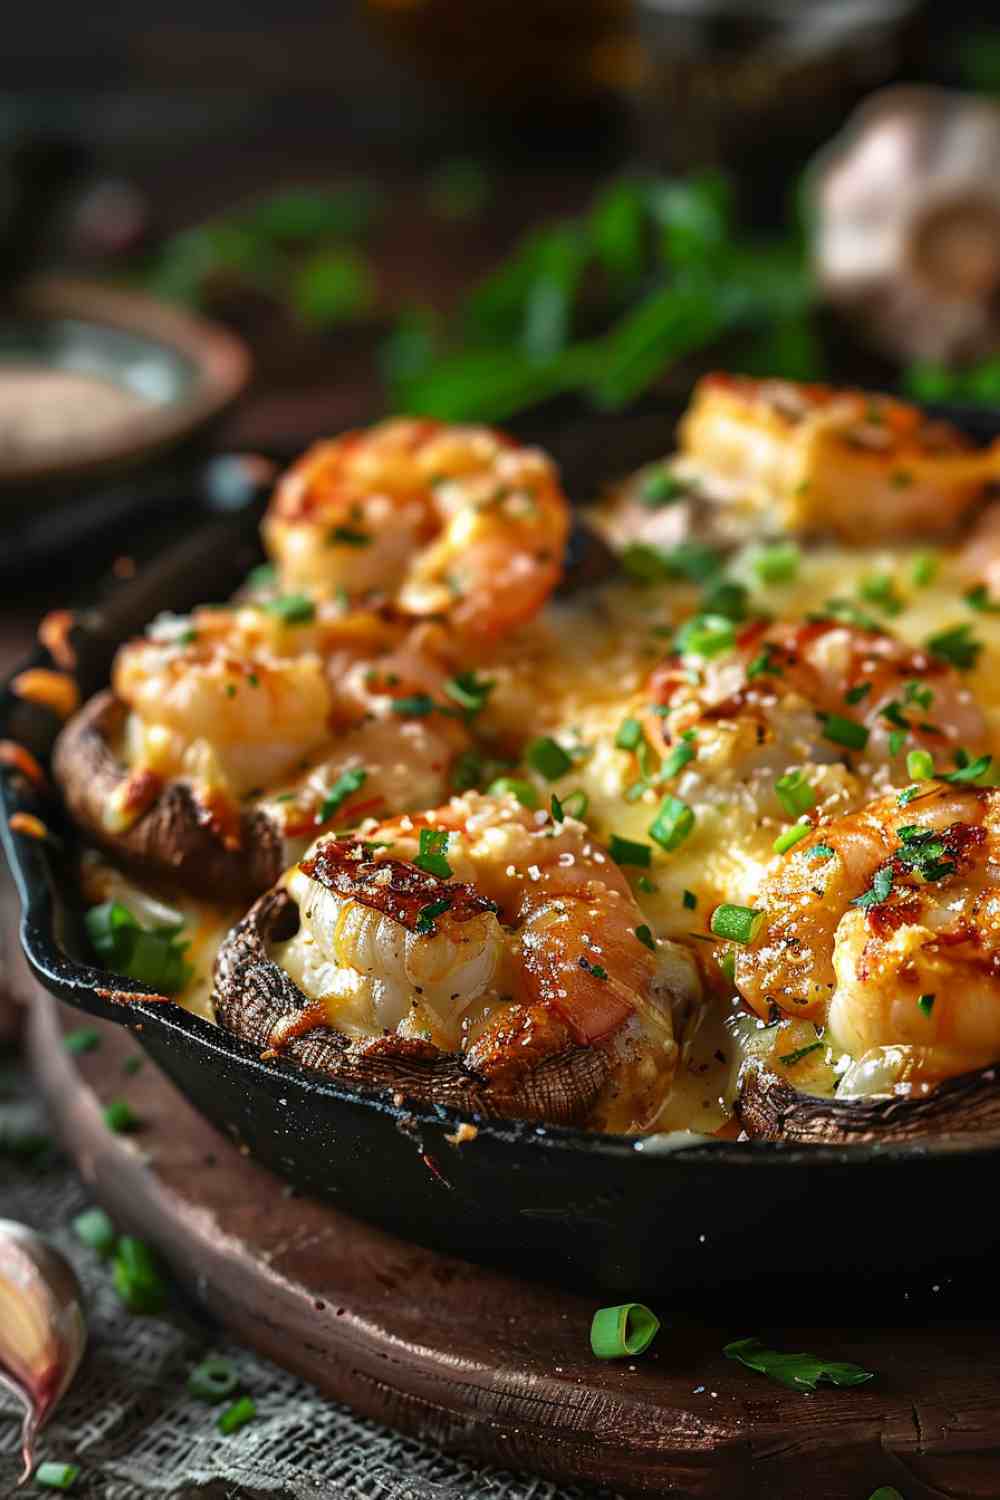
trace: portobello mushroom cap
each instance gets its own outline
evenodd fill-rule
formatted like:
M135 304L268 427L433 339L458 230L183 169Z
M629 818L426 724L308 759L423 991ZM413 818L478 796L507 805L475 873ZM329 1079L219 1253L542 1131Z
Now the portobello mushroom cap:
M238 847L229 847L214 829L188 784L175 780L167 781L148 807L122 832L109 831L104 822L111 798L127 781L130 773L113 749L128 709L109 689L96 694L63 728L53 750L52 767L72 819L92 841L134 872L179 886L193 894L218 899L222 891L227 899L251 901L277 879L283 867L283 842L279 829L263 812L242 813Z
M767 1067L750 1061L743 1070L734 1112L749 1138L800 1144L835 1145L919 1142L931 1137L940 1142L955 1138L967 1144L977 1138L995 1143L1000 1137L1000 1063L942 1081L931 1093L918 1096L880 1096L839 1100L801 1093Z
M298 908L288 891L278 885L264 894L226 937L217 955L213 1001L218 1024L253 1045L347 1085L392 1093L478 1115L571 1124L584 1123L613 1067L613 1058L604 1047L577 1045L564 1022L542 1005L519 1006L463 1056L443 1051L428 1041L389 1034L355 1041L323 1022L319 1008L269 956L270 944L292 938L298 926Z

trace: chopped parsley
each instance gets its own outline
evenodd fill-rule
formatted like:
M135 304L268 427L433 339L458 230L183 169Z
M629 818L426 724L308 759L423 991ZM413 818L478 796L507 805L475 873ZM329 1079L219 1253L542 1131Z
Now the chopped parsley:
M984 755L965 765L961 765L953 772L942 774L939 779L947 782L961 784L975 782L988 773L993 759L990 755Z
M655 953L656 949L656 944L649 925L643 924L634 929L635 935L638 940L651 951Z
M882 573L869 576L861 581L858 588L859 596L867 603L874 605L890 616L895 616L903 611L904 601L897 592L894 580L889 574Z
M994 614L1000 613L1000 601L992 600L985 585L981 584L965 593L964 598L969 607L979 612Z
M427 873L447 879L453 875L453 871L446 857L450 836L448 830L440 829L421 828L419 835L419 851L414 860L414 864Z
M452 895L446 895L420 908L417 915L416 928L417 933L421 935L433 934L435 930L435 919L448 910L452 903Z
M697 907L697 897L695 893L688 889L684 889L682 896L682 902L684 909L693 910Z
M934 829L922 829L917 825L907 825L896 830L902 846L894 854L895 863L918 874L926 882L936 881L954 873L957 867L945 842Z
M775 780L774 790L782 806L791 818L796 818L809 811L816 804L816 796L814 790L806 780L801 770L793 770Z
M983 648L982 643L974 639L971 634L971 627L966 623L930 636L925 643L927 649L935 656L948 662L960 670L967 670L974 667Z
M734 622L741 622L747 618L749 607L749 592L743 584L729 580L709 584L701 598L701 613L720 615Z
M921 1012L926 1016L930 1016L935 1002L935 995L932 993L925 993L920 996L917 1001L917 1005Z
M934 552L925 552L916 555L913 559L911 566L911 578L914 585L918 587L927 587L933 582L938 572L940 560Z
M334 815L351 795L360 790L367 780L367 770L361 767L356 767L343 772L325 794L315 816L316 824L322 824Z
M147 929L141 926L129 908L114 900L92 907L85 915L85 925L92 947L104 966L116 973L139 981L164 994L174 994L183 988L193 971L183 956L189 944L177 940L184 922Z
M590 961L584 956L581 955L578 961L579 967L599 980L606 981L608 977L607 971L601 966Z
M893 872L891 866L885 864L875 872L871 886L861 895L850 902L850 905L866 910L882 903L887 899L891 891L893 883Z
M836 851L830 846L826 844L821 843L815 845L807 852L809 858L825 861L833 857Z
M851 705L855 705L863 700L871 692L871 682L866 682L857 685L848 690L844 695L845 702Z

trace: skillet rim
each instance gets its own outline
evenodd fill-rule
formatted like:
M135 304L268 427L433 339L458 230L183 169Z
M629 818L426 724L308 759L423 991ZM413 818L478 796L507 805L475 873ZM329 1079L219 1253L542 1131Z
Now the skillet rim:
M56 895L67 896L52 861L51 844L11 831L8 818L15 812L29 812L45 820L46 802L13 767L0 763L0 838L20 906L17 938L34 978L53 996L92 1016L128 1025L133 1017L165 1034L173 1043L214 1053L252 1077L263 1077L349 1107L389 1117L400 1127L450 1129L472 1120L478 1135L501 1147L527 1146L548 1151L586 1152L613 1161L645 1164L640 1170L668 1169L674 1158L706 1168L754 1163L775 1169L810 1166L841 1169L850 1162L860 1165L917 1163L927 1160L1000 1157L1000 1137L933 1137L905 1142L807 1145L781 1141L741 1141L696 1135L686 1142L653 1136L631 1137L570 1127L478 1116L416 1101L395 1105L391 1095L344 1086L301 1067L263 1060L250 1044L171 1002L110 1004L96 992L108 988L108 972L74 959L59 945L55 929ZM950 420L981 443L1000 436L1000 411L941 403L914 403L931 415ZM0 738L18 739L10 731L11 710L18 702L10 686L16 674L29 668L53 665L47 652L39 647L0 684ZM153 994L151 988L129 979L129 994ZM133 579L119 586L122 592L142 586L143 569ZM617 416L647 421L650 416L642 410Z

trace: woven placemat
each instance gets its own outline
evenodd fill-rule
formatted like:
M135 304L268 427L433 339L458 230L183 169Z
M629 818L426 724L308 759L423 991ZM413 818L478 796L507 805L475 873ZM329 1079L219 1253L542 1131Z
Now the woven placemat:
M0 1056L0 1216L20 1220L45 1233L72 1261L85 1290L90 1334L88 1352L77 1379L42 1436L38 1458L79 1464L81 1473L72 1492L83 1500L178 1500L182 1497L256 1497L260 1500L483 1500L618 1500L609 1491L561 1487L548 1481L477 1466L363 1420L272 1364L233 1344L196 1309L176 1297L164 1317L137 1317L129 1314L116 1296L106 1264L76 1240L70 1222L90 1201L72 1165L46 1137L46 1123L25 1069L12 1052ZM227 1438L216 1432L216 1410L186 1393L188 1371L209 1354L219 1354L234 1363L258 1413L254 1421ZM19 1471L17 1408L0 1393L0 1497L13 1496Z

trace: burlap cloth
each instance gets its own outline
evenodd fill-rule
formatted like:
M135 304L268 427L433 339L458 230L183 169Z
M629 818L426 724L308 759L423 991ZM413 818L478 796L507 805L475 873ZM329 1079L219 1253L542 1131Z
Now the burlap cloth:
M160 1500L164 1497L242 1497L353 1500L615 1500L608 1491L560 1487L550 1482L476 1466L358 1418L292 1376L232 1343L193 1308L174 1303L167 1316L130 1316L114 1293L106 1266L74 1238L69 1222L89 1201L70 1163L53 1148L25 1155L23 1142L47 1128L15 1056L0 1054L0 1215L26 1222L47 1234L72 1260L86 1292L90 1334L89 1349L75 1383L42 1435L38 1458L79 1463L81 1472L72 1495L110 1500ZM185 1393L188 1370L210 1353L232 1360L257 1408L257 1419L227 1438L215 1431L216 1410ZM20 1467L17 1455L19 1422L14 1405L0 1391L0 1497L12 1496Z

